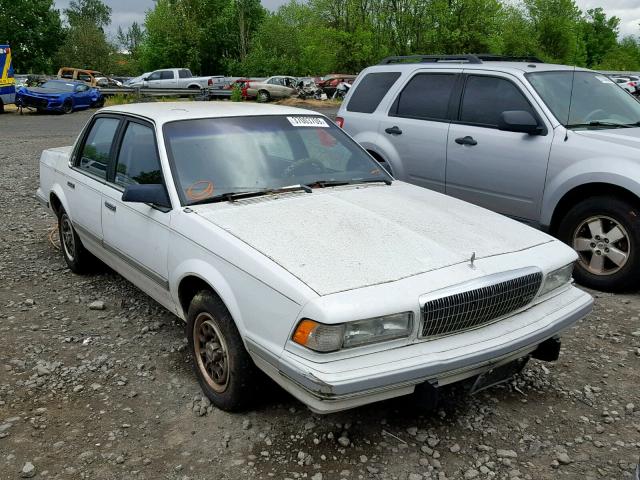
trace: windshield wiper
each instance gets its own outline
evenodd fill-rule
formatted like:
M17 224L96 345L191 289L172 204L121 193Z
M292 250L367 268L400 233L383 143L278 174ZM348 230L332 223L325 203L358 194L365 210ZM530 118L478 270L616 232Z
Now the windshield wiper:
M638 126L638 124L625 124L613 122L601 121L592 121L587 123L582 123L572 124L566 125L566 128L587 127L592 127L590 126L599 127L625 128L630 128L634 126Z
M227 192L198 200L195 201L188 204L190 206L226 201L233 202L240 199L249 198L272 194L292 192L301 190L311 194L312 192L311 188L305 185L296 185L298 186L293 186L278 188L268 188L256 190L235 191Z
M365 180L319 180L307 183L306 186L312 188L317 186L322 188L329 187L338 186L359 184L372 183L384 183L388 185L392 184L392 179L367 179Z

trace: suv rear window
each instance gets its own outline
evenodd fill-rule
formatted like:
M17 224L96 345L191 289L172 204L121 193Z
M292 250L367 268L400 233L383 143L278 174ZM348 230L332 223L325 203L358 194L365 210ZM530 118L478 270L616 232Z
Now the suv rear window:
M458 75L451 73L420 73L413 77L398 96L391 110L391 115L394 116L423 119L447 120L448 116L449 102Z
M347 111L363 113L373 113L376 109L382 99L400 76L400 72L378 72L367 74L358 84L356 89L352 94L347 106Z

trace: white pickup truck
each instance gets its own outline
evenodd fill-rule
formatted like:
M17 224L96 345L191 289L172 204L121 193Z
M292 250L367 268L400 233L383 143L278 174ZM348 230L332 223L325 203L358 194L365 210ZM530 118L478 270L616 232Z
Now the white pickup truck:
M130 87L180 89L180 88L199 89L213 86L216 78L221 78L221 76L194 77L189 69L181 68L168 68L146 73L129 81L125 86Z
M83 273L96 256L184 321L196 375L204 392L219 409L237 410L263 395L258 368L316 412L328 413L418 391L423 399L435 398L438 386L469 380L474 392L506 380L525 366L529 357L550 361L557 359L560 349L559 335L592 309L592 298L570 284L576 252L556 239L505 217L442 194L394 180L371 156L326 117L311 111L278 106L235 103L185 102L122 105L102 109L92 117L74 146L45 150L40 161L40 185L36 197L57 215L63 257L72 272Z

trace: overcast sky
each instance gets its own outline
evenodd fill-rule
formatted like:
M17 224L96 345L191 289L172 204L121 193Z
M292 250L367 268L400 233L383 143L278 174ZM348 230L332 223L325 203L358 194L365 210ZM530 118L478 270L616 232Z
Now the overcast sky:
M576 0L579 7L584 11L601 5L609 16L613 15L618 16L621 20L620 30L623 35L631 34L636 35L640 34L640 0ZM119 25L125 28L135 21L143 23L146 10L153 7L153 0L102 0L112 8L112 23L109 29L109 34L115 34ZM287 0L262 0L263 6L273 10ZM70 0L55 0L57 8L62 9L68 6Z

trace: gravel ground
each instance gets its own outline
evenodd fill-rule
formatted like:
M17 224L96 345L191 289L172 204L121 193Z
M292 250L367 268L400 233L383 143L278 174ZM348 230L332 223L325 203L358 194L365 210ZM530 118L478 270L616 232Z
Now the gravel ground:
M257 409L244 414L229 414L211 407L201 394L191 368L181 323L117 274L107 270L91 276L75 276L66 267L58 250L47 238L55 219L32 198L38 182L38 159L41 149L71 144L90 113L67 115L7 114L0 117L0 478L119 479L403 479L611 479L630 478L640 451L640 295L593 294L597 297L595 312L565 334L561 359L552 365L533 361L514 381L470 397L454 389L445 390L440 408L425 412L413 398L398 399L328 416L317 416L275 386L265 392Z

